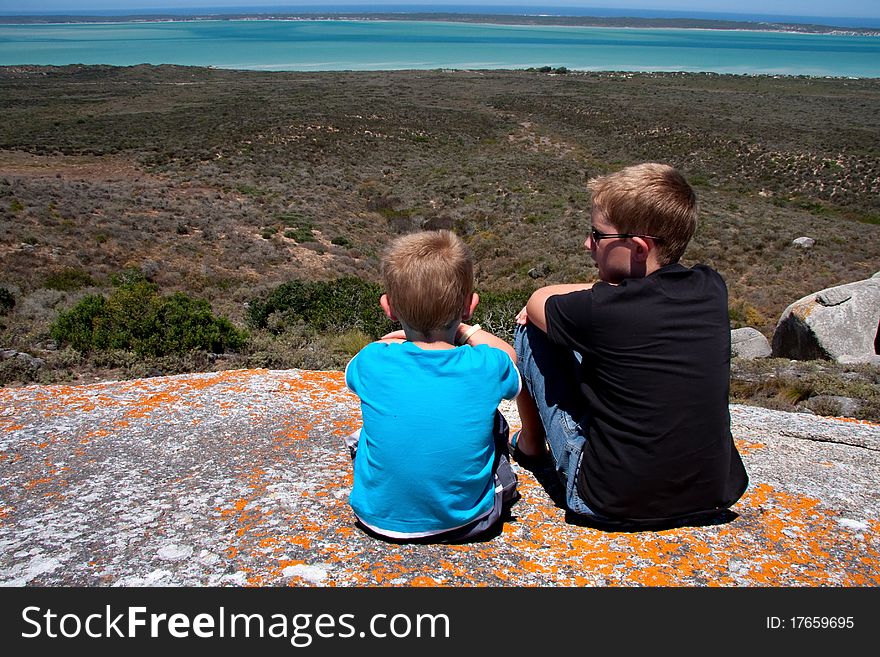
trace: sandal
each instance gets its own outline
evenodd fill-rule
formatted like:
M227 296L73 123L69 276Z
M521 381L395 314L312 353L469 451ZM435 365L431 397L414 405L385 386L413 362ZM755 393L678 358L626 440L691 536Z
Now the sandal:
M508 443L508 451L511 459L521 467L531 473L557 506L561 508L567 508L565 488L559 478L555 462L548 449L543 454L536 456L527 455L522 452L517 444L521 433L520 429L512 435Z
M517 444L522 430L519 430L513 433L508 443L508 451L512 460L525 469L532 471L540 469L548 465L548 460L549 454L545 452L544 454L536 456L527 455L522 452Z

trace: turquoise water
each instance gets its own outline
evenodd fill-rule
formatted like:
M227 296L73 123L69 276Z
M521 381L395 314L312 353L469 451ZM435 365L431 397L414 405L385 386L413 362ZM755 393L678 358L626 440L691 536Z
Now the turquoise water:
M310 71L461 68L479 69L563 66L576 70L673 71L863 77L880 77L880 37L739 31L520 26L410 21L296 21L252 20L98 24L0 25L0 65L37 64L49 65L80 64L134 65L139 63L195 65L237 69Z

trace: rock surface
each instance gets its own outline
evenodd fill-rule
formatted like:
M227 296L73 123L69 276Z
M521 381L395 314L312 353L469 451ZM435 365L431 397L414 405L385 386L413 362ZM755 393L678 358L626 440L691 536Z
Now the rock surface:
M77 386L36 386L0 390L0 583L15 586L425 586L670 586L878 586L880 575L880 426L734 405L731 410L734 435L752 480L734 511L739 516L725 524L636 533L608 532L570 524L530 473L518 469L522 497L500 534L486 541L461 545L398 545L374 540L356 529L347 501L352 479L351 463L341 440L359 424L359 407L338 372L243 370ZM502 407L513 427L519 424L512 403Z
M850 363L875 362L878 331L880 327L880 279L873 277L868 279L834 287L804 297L786 308L777 324L772 341L773 356L802 360L827 359Z
M742 328L731 330L731 350L732 356L750 359L770 357L772 351L769 342L765 336L759 331L751 327L746 327Z

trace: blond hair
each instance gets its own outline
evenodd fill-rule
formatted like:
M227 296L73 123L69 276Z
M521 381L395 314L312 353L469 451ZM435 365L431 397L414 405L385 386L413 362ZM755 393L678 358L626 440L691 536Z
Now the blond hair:
M617 172L589 180L588 187L592 193L592 203L601 209L610 223L620 232L658 237L658 260L664 265L679 261L695 231L697 219L697 199L695 193L682 174L671 166L655 163L645 163L625 168Z
M426 335L434 331L448 329L457 321L461 320L465 305L470 300L473 290L473 263L471 255L463 241L448 229L413 233L399 237L390 244L382 261L381 272L386 293L398 318L415 330Z

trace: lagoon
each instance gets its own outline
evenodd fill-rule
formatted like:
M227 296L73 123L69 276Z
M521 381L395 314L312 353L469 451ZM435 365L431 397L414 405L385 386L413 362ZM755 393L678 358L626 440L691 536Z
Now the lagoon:
M121 66L141 64L176 64L234 69L308 71L341 70L462 69L516 69L547 66L594 71L672 71L880 78L880 37L842 34L811 34L761 31L530 26L423 21L333 20L198 20L157 22L0 25L0 65L30 65L107 64Z

